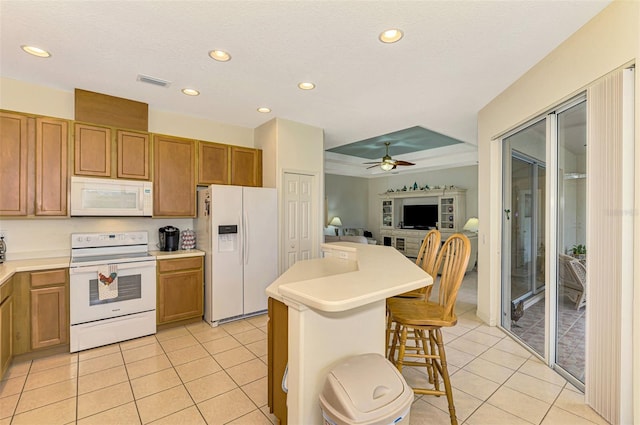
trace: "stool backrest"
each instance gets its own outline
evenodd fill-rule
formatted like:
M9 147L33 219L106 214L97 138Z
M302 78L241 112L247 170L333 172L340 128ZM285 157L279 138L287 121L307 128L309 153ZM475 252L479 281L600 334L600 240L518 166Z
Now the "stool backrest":
M441 271L438 301L439 304L444 307L444 315L443 319L448 320L454 318L454 309L457 295L466 271L470 255L471 247L469 239L464 235L460 233L456 233L448 238L440 250L436 263L435 270Z
M438 252L441 245L441 234L436 228L428 232L423 241L416 260L416 264L422 268L426 272L433 275L433 270L435 266Z

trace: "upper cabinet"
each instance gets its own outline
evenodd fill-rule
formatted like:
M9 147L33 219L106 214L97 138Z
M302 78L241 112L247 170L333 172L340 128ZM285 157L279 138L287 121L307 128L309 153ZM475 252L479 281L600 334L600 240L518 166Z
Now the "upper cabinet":
M159 135L154 135L153 141L154 175L153 181L154 187L154 216L195 217L196 213L196 191L195 168L196 150L195 141Z
M126 179L150 180L149 155L149 133L144 133L76 123L74 141L74 174L78 175L98 177L114 177ZM112 160L112 155L114 151L117 157L116 164ZM115 133L116 141L112 140Z
M68 144L68 121L56 119L1 112L0 117L0 188L0 216L66 216L67 212Z
M7 216L21 216L27 214L27 190L28 138L27 129L28 117L16 114L1 112L0 117L0 188L0 215Z
M68 158L68 121L47 118L36 118L36 174L35 197L35 215L58 216L67 216L67 190L68 172L67 168Z
M117 130L117 178L129 179L150 180L149 153L149 134L121 130Z
M198 144L198 184L204 185L215 184L230 184L230 145L199 141Z
M262 151L258 149L246 148L245 147L231 146L231 185L262 187Z
M78 175L102 177L111 177L111 128L75 123L74 164L74 174Z

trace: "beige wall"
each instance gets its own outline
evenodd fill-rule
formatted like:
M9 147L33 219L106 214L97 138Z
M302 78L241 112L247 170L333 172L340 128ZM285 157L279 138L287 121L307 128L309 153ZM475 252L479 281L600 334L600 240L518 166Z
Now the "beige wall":
M71 233L106 231L141 231L145 230L149 231L150 249L154 249L158 240L158 228L170 224L182 229L194 228L193 219L110 218L112 219L86 218L57 218L53 219L0 219L0 229L6 232L7 260L39 257L64 256L69 255ZM0 109L4 109L74 120L74 93L7 78L0 78ZM152 132L250 147L254 147L253 129L219 123L198 118L149 109L149 131Z
M619 1L614 2L541 61L479 112L478 119L479 165L479 187L483 188L479 198L479 217L480 221L478 271L478 315L489 324L499 324L500 291L501 161L500 143L494 140L497 136L534 117L582 91L593 82L604 75L629 63L636 63L640 54L640 1ZM636 266L634 274L634 329L633 333L634 383L634 418L636 423L640 423L640 273ZM634 265L640 265L640 171L640 149L635 150L635 209L631 212L634 217ZM635 97L635 147L640 139L640 86L636 70ZM625 397L632 396L626 391Z
M328 220L330 220L335 216L340 217L343 224L342 228L362 228L369 231L367 222L369 214L368 192L368 180L365 178L339 175L325 174L325 193L327 204ZM327 226L324 231L324 234L335 235L335 227L331 226Z

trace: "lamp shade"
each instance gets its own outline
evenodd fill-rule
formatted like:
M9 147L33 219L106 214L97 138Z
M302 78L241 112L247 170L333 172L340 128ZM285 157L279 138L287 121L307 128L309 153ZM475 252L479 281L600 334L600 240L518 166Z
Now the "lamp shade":
M463 230L471 232L478 232L478 230L479 222L477 217L472 217L467 220L467 221L463 227Z
M380 168L384 171L389 171L393 169L394 168L394 164L391 162L385 161L380 164Z
M334 216L336 217L333 217L329 224L329 225L336 226L342 226L342 224L341 220L338 216Z

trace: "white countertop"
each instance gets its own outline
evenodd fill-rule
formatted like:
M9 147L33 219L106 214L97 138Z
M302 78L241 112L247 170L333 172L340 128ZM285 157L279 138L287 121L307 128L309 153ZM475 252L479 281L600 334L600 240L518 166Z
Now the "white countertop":
M0 265L0 284L2 284L17 272L32 271L53 269L60 268L68 268L70 263L70 257L53 257L51 258L46 258L30 259L6 261L6 262Z
M412 261L391 247L343 242L323 244L323 248L345 252L345 256L356 259L345 259L334 257L299 261L286 271L266 289L267 295L283 302L292 301L324 312L336 312L348 310L382 300L395 295L432 284L432 278Z
M204 256L206 252L195 249L190 250L165 251L149 251L149 254L156 257L157 260L171 259L198 256Z

